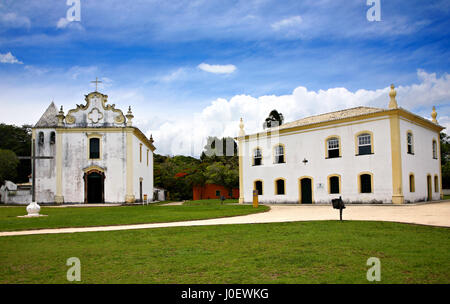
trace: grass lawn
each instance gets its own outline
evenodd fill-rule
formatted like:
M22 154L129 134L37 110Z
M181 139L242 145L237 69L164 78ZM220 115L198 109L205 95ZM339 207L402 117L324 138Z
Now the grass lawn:
M66 283L66 272L70 268L64 264L69 257L78 257L81 262L81 283L367 283L366 274L369 267L365 264L369 257L378 257L381 262L381 283L450 283L450 229L385 222L335 221L306 222L186 227L104 232L77 233L69 234L0 237L0 283Z
M250 214L269 210L268 206L261 206L254 208L249 205L239 205L221 204L219 200L207 200L205 201L188 202L180 206L168 206L152 205L144 206L140 205L113 207L68 207L62 208L42 207L40 213L49 216L36 218L18 218L17 216L27 214L25 206L21 207L0 207L0 231L7 231L48 228L79 227L130 224L152 223L181 221L225 217ZM236 200L228 200L227 203L236 203Z
M444 195L444 200L450 200L450 195Z

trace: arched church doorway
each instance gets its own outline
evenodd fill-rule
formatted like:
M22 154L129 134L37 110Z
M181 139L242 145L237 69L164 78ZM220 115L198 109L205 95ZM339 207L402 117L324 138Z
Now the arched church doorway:
M104 181L105 177L104 172L97 170L92 170L84 174L85 186L85 203L104 203Z
M304 177L299 179L300 203L303 204L312 204L313 202L313 193L312 184L313 186L312 178L306 177Z

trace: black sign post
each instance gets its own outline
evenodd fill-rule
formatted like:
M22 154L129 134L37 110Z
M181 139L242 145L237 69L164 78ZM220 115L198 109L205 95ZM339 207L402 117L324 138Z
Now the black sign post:
M340 213L340 221L342 221L342 210L346 208L344 202L342 200L341 196L337 199L332 199L332 204L334 209L339 209Z

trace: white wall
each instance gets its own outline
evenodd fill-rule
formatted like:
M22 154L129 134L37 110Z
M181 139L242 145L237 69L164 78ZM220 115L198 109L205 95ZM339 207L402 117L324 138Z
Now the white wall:
M57 143L53 144L50 144L50 137L52 132L56 129L50 128L35 129L36 138L35 141L35 146L36 156L50 156L54 159L36 159L36 170L35 174L36 184L36 202L54 202L54 198L56 191L56 162L55 158L56 152L56 147ZM39 145L39 133L43 131L44 137L44 141L43 145ZM56 133L55 135L55 141L56 139Z
M412 122L402 118L400 122L401 150L402 158L402 170L403 190L405 201L415 202L418 201L425 201L427 197L427 174L430 174L432 178L432 200L440 200L440 194L441 181L440 170L439 133L422 127ZM407 153L407 131L412 131L413 135L413 155ZM409 181L409 173L413 173L415 177L415 192L410 192ZM437 148L438 159L433 159L432 150L432 141L434 138L437 142ZM439 187L438 192L435 192L434 179L435 174L439 179Z
M303 131L299 133L284 134L279 137L279 142L285 145L286 155L286 164L273 164L273 147L278 141L273 139L271 143L265 138L258 140L244 141L244 164L243 168L244 192L244 200L249 203L252 199L253 181L259 179L263 180L263 194L258 198L262 202L288 202L295 203L299 201L299 178L303 176L311 176L313 181L314 202L328 202L341 195L343 199L349 201L370 202L375 200L386 202L391 202L392 196L392 169L389 118L368 119L361 123L338 124L332 127L325 127ZM374 155L367 155L355 156L355 134L361 131L373 131ZM341 139L341 158L325 159L325 139L332 135L338 135ZM373 193L367 194L358 193L357 184L358 174L364 171L373 172ZM341 174L341 194L328 194L328 182L326 177L331 174ZM286 195L275 195L274 180L279 177L286 178ZM263 166L252 166L252 150L258 146L262 148L263 160ZM309 161L306 165L302 162L305 158Z
M152 150L145 145L140 139L133 135L133 173L134 176L133 181L133 188L136 200L140 200L140 178L142 178L142 184L143 188L142 193L142 198L146 193L149 201L153 199L153 154ZM140 159L140 146L142 143L142 162ZM147 163L147 149L149 150L148 155L148 166Z

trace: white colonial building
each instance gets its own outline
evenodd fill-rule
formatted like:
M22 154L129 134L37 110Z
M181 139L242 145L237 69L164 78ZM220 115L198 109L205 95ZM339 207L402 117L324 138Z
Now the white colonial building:
M155 149L152 137L148 138L137 128L132 126L132 118L131 107L126 115L114 105L107 105L107 96L96 91L85 96L86 104L77 105L65 115L62 109L58 112L53 101L32 130L32 139L35 144L36 168L34 173L36 202L41 203L118 203L140 201L147 194L150 200L153 196L153 153ZM42 157L52 157L47 159Z
M240 203L252 201L253 191L257 191L259 201L266 203L330 203L332 199L341 197L345 202L364 203L400 203L442 199L440 155L440 132L444 128L438 125L434 106L431 121L398 107L395 99L396 93L392 84L388 109L368 107L359 107L305 118L270 128L256 134L245 135L242 119L238 138L239 147Z

